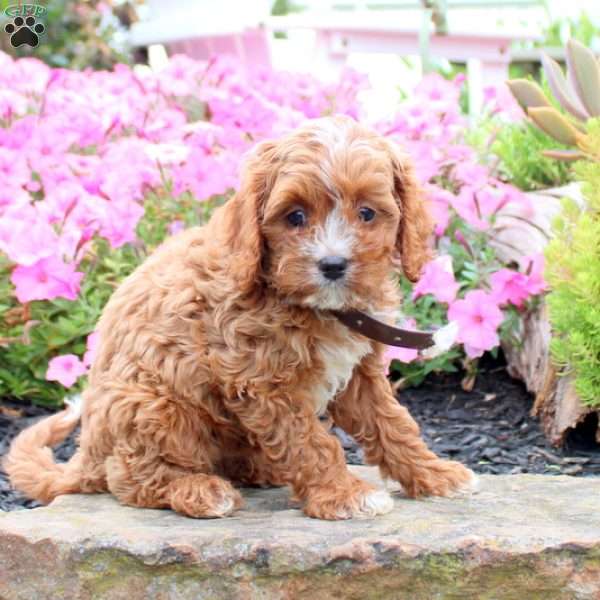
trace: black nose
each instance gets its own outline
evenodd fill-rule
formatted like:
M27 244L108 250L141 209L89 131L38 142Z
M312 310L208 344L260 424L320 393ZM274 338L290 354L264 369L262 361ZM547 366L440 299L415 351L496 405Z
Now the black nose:
M349 261L346 258L338 256L329 256L318 261L319 269L326 278L332 280L336 280L344 276Z

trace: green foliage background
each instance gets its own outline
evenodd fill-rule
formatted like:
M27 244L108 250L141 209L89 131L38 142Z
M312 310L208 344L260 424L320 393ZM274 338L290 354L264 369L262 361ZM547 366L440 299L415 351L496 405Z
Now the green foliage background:
M548 246L546 252L546 277L551 287L547 300L553 332L551 347L553 357L564 373L573 373L575 380L576 391L585 405L600 406L600 162L583 161L576 164L574 168L577 179L582 181L582 190L587 206L581 209L573 200L565 200L562 213L554 223L555 236ZM595 151L600 153L600 118L588 122L588 129Z
M85 273L80 294L75 301L60 299L30 302L25 313L10 289L10 273L12 266L4 256L0 254L0 396L33 401L37 404L61 406L65 395L65 388L53 381L47 381L45 377L49 360L56 356L71 353L82 357L86 349L86 338L94 329L103 308L112 293L123 279L133 271L169 234L168 227L173 220L181 220L186 227L205 223L215 206L224 202L224 196L205 202L199 202L188 193L174 198L167 182L164 188L147 196L144 205L145 213L137 227L138 241L113 250L104 238L96 238L78 270ZM68 393L75 393L84 383L83 378Z
M36 4L47 9L46 15L40 20L45 27L45 31L40 37L40 44L34 48L25 45L15 48L9 43L9 37L4 31L4 25L10 20L5 13L6 7L20 4L17 0L0 0L0 50L16 57L35 57L54 67L78 69L110 69L115 63L129 63L130 57L124 48L118 48L115 42L115 34L119 26L118 19L112 19L113 23L107 23L98 9L101 0L76 1L72 0L53 0L49 2L31 0L25 3ZM110 0L101 3L111 5Z
M451 242L439 250L451 256L455 278L460 284L460 294L484 287L484 282L489 280L491 274L504 266L499 260L486 232L479 232L468 228L462 220L455 216L451 221L445 235ZM455 347L435 358L423 361L419 360L408 363L393 361L391 369L402 381L403 387L420 385L430 373L456 373L461 365L468 373L476 373L478 359L467 359L461 349ZM400 282L403 300L401 310L405 317L414 319L418 329L427 330L445 325L447 321L447 310L429 293L414 300L411 296L412 286L404 277ZM510 304L503 309L505 319L500 329L500 335L503 340L509 340L513 343L519 343L514 334L518 331L519 311ZM455 239L458 232L468 241L464 245ZM498 349L491 351L492 356L496 357Z
M497 136L491 148L492 152L501 160L498 167L501 178L524 191L532 191L565 185L572 180L572 172L568 163L544 157L541 153L546 150L566 149L529 122L525 122L508 124L498 129Z

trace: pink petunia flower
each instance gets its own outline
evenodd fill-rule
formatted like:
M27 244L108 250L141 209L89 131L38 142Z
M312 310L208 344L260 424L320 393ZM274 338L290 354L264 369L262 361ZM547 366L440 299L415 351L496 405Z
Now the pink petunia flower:
M58 245L58 237L53 229L38 213L33 206L26 204L19 206L15 204L12 211L8 211L0 222L0 251L5 252L12 261L20 265L30 266L42 259L48 258L55 253Z
M394 359L404 363L409 363L418 358L419 354L418 350L410 348L397 347L393 346L388 346L384 354L384 360L388 369ZM409 330L416 330L416 321L410 317L403 320L400 326Z
M457 300L450 305L448 312L448 321L457 321L459 328L457 340L463 344L467 354L471 359L480 356L486 351L490 350L500 344L497 330L504 318L502 311L498 307L497 302L492 296L481 290L474 290L467 293L464 299Z
M100 219L101 224L100 235L108 240L113 248L118 248L127 243L135 241L136 237L136 228L140 220L144 214L144 209L141 205L134 201L126 201L121 204L110 202L104 203L105 213Z
M508 118L509 121L521 121L525 118L525 114L504 82L497 85L484 87L483 92L484 103L488 109L493 114L500 113Z
M80 376L84 375L87 371L86 367L76 355L72 354L57 356L49 361L48 368L46 375L46 379L50 381L57 381L65 387L70 388L75 384Z
M453 197L452 193L435 185L430 185L427 189L427 196L429 213L432 217L435 224L435 235L439 237L443 236L450 222L450 215L449 208L451 205Z
M412 298L415 299L426 294L431 294L440 302L447 303L451 303L455 298L459 288L459 284L455 281L452 265L452 257L445 255L436 258L428 263L425 267L422 276L413 288Z
M452 206L461 218L473 227L479 230L486 230L489 226L489 222L484 217L475 188L467 185L463 186L458 194L452 197Z
M545 263L544 255L541 253L536 253L531 255L522 257L520 261L520 266L523 271L528 277L528 288L531 295L535 295L539 294L547 289L547 284L545 281L543 276Z
M95 331L88 335L87 340L87 349L84 355L83 359L83 363L86 367L90 367L95 359L99 347L100 341L99 333Z
M4 186L10 180L10 184L16 188L30 182L31 175L31 171L23 154L9 148L2 148L0 145L0 180Z
M79 291L80 283L84 274L76 271L76 266L72 264L66 264L60 258L53 256L38 261L30 266L19 265L12 271L11 280L16 288L15 292L19 301L23 303L35 300L49 300L60 297L70 300L75 300Z
M175 235L185 229L185 224L183 221L179 220L174 220L169 224L167 228L170 235Z
M504 268L493 273L490 277L490 283L492 288L491 295L499 305L504 305L511 303L517 307L521 307L526 299L531 295L529 288L529 278L524 274L511 269Z
M389 366L393 360L398 360L404 363L409 363L415 360L418 356L418 350L410 348L406 348L391 346L389 346L386 350L384 354L384 359L385 363Z
M487 183L489 175L487 168L474 161L459 162L454 169L454 177L463 184L477 188L484 187Z
M492 295L500 305L511 303L517 307L521 307L525 300L542 292L546 289L546 283L543 278L544 258L541 253L521 258L520 265L523 272L505 268L501 269L490 276L490 281L492 288Z
M177 194L189 189L199 201L205 201L215 195L224 194L231 188L235 188L237 184L236 172L238 167L238 162L236 158L226 153L212 154L208 153L196 147L190 153L187 162L183 165L173 169L174 191Z

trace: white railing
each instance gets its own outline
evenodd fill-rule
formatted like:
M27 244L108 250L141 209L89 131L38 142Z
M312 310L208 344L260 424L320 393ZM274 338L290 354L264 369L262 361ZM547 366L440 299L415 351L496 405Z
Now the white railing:
M279 17L269 17L272 0L148 0L146 17L132 27L130 41L134 46L165 45L174 51L185 52L200 59L219 52L233 53L250 63L270 62L270 33L307 29L314 31L316 36L315 59L335 67L345 63L351 53L388 53L420 56L425 71L432 56L466 64L468 75L469 104L472 115L479 115L485 86L507 80L512 45L516 40L535 39L535 34L549 18L542 0L294 0L302 8L301 12Z

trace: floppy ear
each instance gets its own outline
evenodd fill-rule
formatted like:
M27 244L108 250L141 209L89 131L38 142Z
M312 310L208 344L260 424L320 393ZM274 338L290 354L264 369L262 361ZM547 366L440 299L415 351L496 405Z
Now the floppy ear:
M247 160L244 170L240 189L227 203L224 208L225 239L230 258L230 274L236 282L240 292L247 293L260 281L261 265L265 250L263 237L261 231L261 223L265 203L276 177L276 143L267 140L256 147Z
M424 194L416 179L413 166L408 157L392 147L390 148L394 179L394 191L400 210L401 215L396 242L396 263L400 265L404 274L412 283L419 279L423 267L431 258L432 254L429 243L429 239L433 229L433 225L426 206Z

